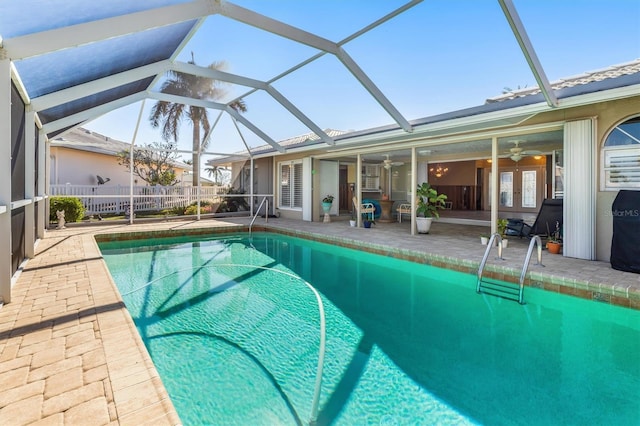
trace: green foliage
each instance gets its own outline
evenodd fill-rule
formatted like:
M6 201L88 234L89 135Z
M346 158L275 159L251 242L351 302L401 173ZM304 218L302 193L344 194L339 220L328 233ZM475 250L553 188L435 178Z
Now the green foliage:
M418 198L418 205L416 211L419 216L439 218L439 214L438 209L441 209L445 207L445 200L447 199L447 195L443 194L438 194L436 190L427 182L424 182L418 186L416 194Z
M224 197L220 207L219 211L224 212L230 212L245 211L249 210L249 206L245 197ZM231 195L238 195L245 194L243 190L233 188L229 188L226 190L226 194Z
M497 229L500 236L504 238L506 234L507 224L508 226L508 220L506 219L498 219L497 224Z
M178 153L170 151L175 148L174 143L168 143L155 142L133 150L133 162L132 163L129 149L118 153L118 161L120 165L124 165L127 169L131 169L131 162L133 165L133 173L141 179L153 186L157 185L166 186L171 186L175 185L179 182L176 175L173 165L177 159Z
M215 204L207 200L202 200L200 203L200 213L203 214L210 213L214 213L213 209ZM197 202L192 202L184 211L184 215L197 215Z
M65 212L65 222L78 222L85 216L85 209L80 199L75 197L65 197L55 196L49 198L50 208L49 215L50 221L57 221L57 211L64 210Z

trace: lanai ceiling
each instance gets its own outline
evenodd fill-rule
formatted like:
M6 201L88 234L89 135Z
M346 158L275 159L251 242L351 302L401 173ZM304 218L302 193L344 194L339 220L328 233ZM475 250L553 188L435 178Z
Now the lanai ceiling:
M276 142L279 138L260 123L262 102L257 96L265 98L298 126L315 133L329 147L336 141L325 129L330 126L317 122L303 110L313 109L305 98L280 89L281 82L293 75L301 75L299 91L314 84L304 79L307 67L331 58L333 68L360 87L362 92L382 113L374 118L380 124L390 123L409 135L414 129L415 117L408 117L348 50L357 50L358 40L424 5L421 0L391 1L385 14L373 16L365 10L347 20L341 19L340 31L333 32L321 27L315 33L306 28L319 26L303 22L295 25L269 16L267 3L253 3L262 14L234 3L218 0L115 0L92 2L81 0L24 0L1 2L0 7L0 58L11 59L15 68L13 76L23 95L37 113L46 133L52 136L86 123L112 111L138 103L145 99L178 102L204 107L230 118L257 142L248 145L268 144L281 153L287 149ZM219 24L223 20L244 31L266 33L272 39L284 40L291 56L269 59L281 62L275 67L258 67L246 73L215 70L188 63L189 49L199 38L204 28ZM507 31L513 37L511 42L520 52L521 58L540 87L545 100L551 109L557 100L515 8L511 0L497 0L495 7L502 31ZM220 99L196 99L162 93L158 90L168 70L187 73L228 83L233 89ZM249 104L250 114L239 114L228 105L238 99L244 99ZM208 41L213 49L230 41L221 33L218 39ZM341 13L337 2L327 4L329 13ZM257 57L261 56L261 45L257 44L251 54ZM326 102L323 108L339 107ZM352 20L350 29L344 21Z

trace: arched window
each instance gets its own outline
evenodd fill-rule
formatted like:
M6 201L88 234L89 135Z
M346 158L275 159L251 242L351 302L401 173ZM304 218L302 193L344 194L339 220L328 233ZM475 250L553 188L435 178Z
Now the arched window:
M635 189L640 187L640 116L636 116L618 125L610 132L605 141L602 152L603 190Z

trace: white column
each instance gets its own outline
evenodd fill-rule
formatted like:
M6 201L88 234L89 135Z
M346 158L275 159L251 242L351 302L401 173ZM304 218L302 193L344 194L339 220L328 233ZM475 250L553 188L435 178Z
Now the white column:
M491 199L491 234L496 233L497 231L497 225L499 209L499 190L500 192L499 183L500 185L499 175L498 142L497 137L492 137L492 153L491 176L491 187L492 191L489 195Z
M362 216L360 212L361 208L362 200L362 190L361 192L362 184L362 161L361 154L357 154L356 161L356 206L353 207L356 209L357 221L357 226L358 228L362 227Z
M35 257L35 217L34 200L36 195L34 191L35 181L35 115L30 106L27 106L25 116L25 200L31 200L31 203L25 206L25 219L24 228L25 250L25 254L26 258L31 258Z
M302 189L303 187L302 196L302 220L307 221L312 221L313 191L314 193L312 184L313 180L312 176L313 162L312 157L304 157L302 160Z
M46 219L48 216L47 204L45 198L48 193L48 187L49 181L47 173L49 169L47 166L48 161L46 133L40 129L39 133L38 152L38 188L36 196L40 198L38 206L38 215L36 219L36 235L38 239L44 239Z
M0 297L4 303L9 303L11 299L11 243L12 239L11 232L11 151L11 84L10 59L0 59L0 182L0 216L0 259Z
M416 227L417 225L416 216L417 202L416 204L417 196L417 182L418 178L417 161L417 151L415 147L412 147L411 152L411 177L410 181L411 193L411 235L416 235Z
M590 260L595 260L595 191L596 185L595 142L594 119L589 119L566 122L564 129L565 177L565 189L563 207L563 252L565 256Z

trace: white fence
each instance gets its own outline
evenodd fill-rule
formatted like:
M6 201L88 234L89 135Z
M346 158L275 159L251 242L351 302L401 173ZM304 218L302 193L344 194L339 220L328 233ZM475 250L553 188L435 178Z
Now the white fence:
M114 214L126 213L131 201L130 197L129 186L113 185L68 185L50 185L50 196L71 196L79 198L85 207L87 215L115 213ZM133 198L133 211L159 211L176 207L185 207L197 201L197 187L185 186L132 186ZM226 187L218 186L200 188L200 201L220 202L222 197L229 197L225 193Z

